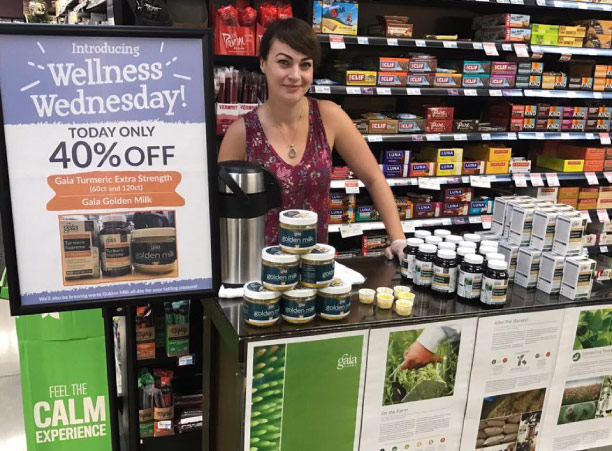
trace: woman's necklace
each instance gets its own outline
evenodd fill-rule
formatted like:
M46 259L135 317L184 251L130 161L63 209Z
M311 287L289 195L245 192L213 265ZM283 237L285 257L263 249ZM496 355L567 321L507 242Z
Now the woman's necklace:
M289 158L293 159L297 157L297 152L295 148L294 142L297 134L302 116L301 112L298 118L297 124L293 133L291 140L287 140L287 139L280 125L281 124L275 123L275 124L281 133L281 134L286 142L289 143L289 147L288 154Z

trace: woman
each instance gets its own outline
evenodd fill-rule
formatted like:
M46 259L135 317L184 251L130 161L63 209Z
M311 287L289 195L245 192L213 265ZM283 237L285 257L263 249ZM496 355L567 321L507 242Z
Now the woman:
M393 195L370 149L346 113L332 101L318 100L305 96L313 81L314 66L320 61L320 45L310 26L302 20L292 18L277 21L268 28L262 39L260 47L260 67L267 79L269 98L263 105L232 124L223 139L218 156L218 161L245 160L260 164L272 171L281 183L282 207L269 212L266 218L266 245L278 244L278 214L280 210L295 208L315 211L319 218L318 241L326 244L328 236L329 195L332 169L331 149L335 148L346 163L367 188L386 228L391 244L385 251L387 258L400 257L406 243Z

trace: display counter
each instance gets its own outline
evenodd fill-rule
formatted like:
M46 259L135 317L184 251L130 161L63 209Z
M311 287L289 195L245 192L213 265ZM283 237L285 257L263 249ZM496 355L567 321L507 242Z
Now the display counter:
M359 303L356 287L353 294L351 311L347 318L340 321L328 321L317 318L308 324L294 325L282 321L270 327L258 328L245 323L242 316L242 299L221 299L204 303L205 317L212 321L213 329L205 346L209 353L205 362L205 393L210 392L210 412L204 413L210 417L210 446L210 450L235 450L250 449L243 443L251 436L243 427L251 417L251 430L257 423L251 415L251 402L246 400L254 399L253 378L257 379L258 372L252 368L258 354L253 354L253 348L258 342L281 343L319 341L345 335L352 337L365 335L363 356L371 355L374 335L366 331L383 330L405 327L410 328L420 324L466 321L461 345L467 344L467 336L471 334L470 350L465 353L465 361L469 359L465 384L466 399L478 319L501 315L535 314L541 311L563 311L572 307L608 303L612 297L612 289L609 284L595 283L592 295L588 300L574 301L558 296L550 296L542 292L511 285L505 308L486 309L477 304L467 304L438 298L431 292L417 291L412 314L408 317L399 316L392 310L382 310L373 305ZM357 258L341 262L365 276L363 287L372 288L398 285L400 281L397 263L382 258ZM319 391L309 392L308 368L304 368L302 401L323 405L336 403ZM359 442L361 406L363 401L365 368L362 367L361 381L355 390L357 403L355 443ZM324 345L316 355L310 355L312 365L325 358L326 350ZM256 366L266 369L266 362L256 362ZM367 449L356 444L345 449ZM555 333L561 334L562 317ZM292 358L288 347L284 359ZM285 442L279 449L291 449ZM368 379L370 375L370 361L368 360ZM283 403L289 402L285 393ZM251 440L251 449L257 449ZM386 449L378 444L376 449Z

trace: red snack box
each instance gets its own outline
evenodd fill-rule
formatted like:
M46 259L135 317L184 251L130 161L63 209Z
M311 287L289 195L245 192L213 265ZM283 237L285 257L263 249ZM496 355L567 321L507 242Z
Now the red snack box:
M561 125L561 130L564 131L584 131L586 125L586 121L583 119L563 119Z
M585 160L584 163L584 172L599 172L604 170L604 160Z
M516 62L497 61L492 63L491 68L491 75L515 75L517 71L518 65Z
M612 160L604 160L604 171L607 171L612 170Z
M405 72L378 72L377 82L379 86L406 86L407 76L408 74Z
M420 177L435 176L435 170L436 164L433 162L411 162L409 165L409 177Z
M462 216L468 214L469 210L470 202L444 202L439 216Z
M470 187L457 187L445 189L444 194L444 202L469 202L473 200L474 192L474 188Z
M427 107L425 115L426 119L435 119L448 120L448 119L452 120L454 116L454 107Z
M451 133L453 130L453 119L448 120L428 119L426 122L426 133Z
M413 203L413 218L429 218L436 217L440 216L440 211L442 207L442 203L438 202L434 202L430 203Z
M522 131L523 129L524 118L512 118L510 121L510 131Z
M555 155L562 158L571 159L598 160L604 160L605 156L605 148L595 147L585 147L565 144L565 145L560 144L554 151ZM545 154L552 154L547 147L543 150Z
M405 72L409 70L409 65L410 59L408 58L379 57L379 70L385 72L393 72L397 71L401 72Z

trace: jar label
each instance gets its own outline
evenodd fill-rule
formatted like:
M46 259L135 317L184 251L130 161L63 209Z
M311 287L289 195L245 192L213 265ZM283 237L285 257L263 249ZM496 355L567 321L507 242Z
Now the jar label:
M165 265L174 263L176 260L176 242L136 242L132 241L132 247L133 261L135 264L146 265Z
M297 283L299 275L298 264L282 265L278 264L274 266L270 265L270 266L264 263L262 266L262 281L266 284L282 286L287 285L293 285Z
M484 275L482 285L481 301L486 304L491 305L501 305L505 304L507 296L507 291L508 283L507 279L492 279Z
M413 279L414 278L415 270L415 266L416 256L414 255L409 255L407 261L407 270L406 268L407 276L405 276L409 279Z
M433 269L432 288L433 290L445 293L453 293L456 287L457 271L457 267L447 268L434 265Z
M306 319L310 318L314 316L316 312L316 298L313 298L305 300L289 300L283 297L281 307L282 315L289 318L300 319Z
M250 302L245 299L243 306L243 315L245 319L254 322L259 322L263 324L276 321L280 316L280 300L275 300L264 303L260 303Z
M482 282L482 273L472 273L461 271L459 271L458 279L457 284L457 295L464 298L471 299L477 299L481 296Z
M430 286L433 276L433 262L427 262L416 260L415 261L414 284L422 286Z
M281 224L280 231L280 245L285 247L296 248L301 248L316 246L317 232L316 227L311 229L299 230L293 230Z
M99 237L102 247L101 258L102 256L102 269L106 271L114 269L124 269L131 266L130 249L130 245L127 234L109 234L107 235L101 235Z
M330 316L343 316L350 312L351 305L351 301L350 292L346 296L338 297L338 298L319 295L317 301L317 309L318 313Z
M302 281L307 283L314 284L322 282L328 282L334 278L334 269L335 265L334 262L330 263L320 264L307 263L303 261L302 262L301 272L302 276Z

